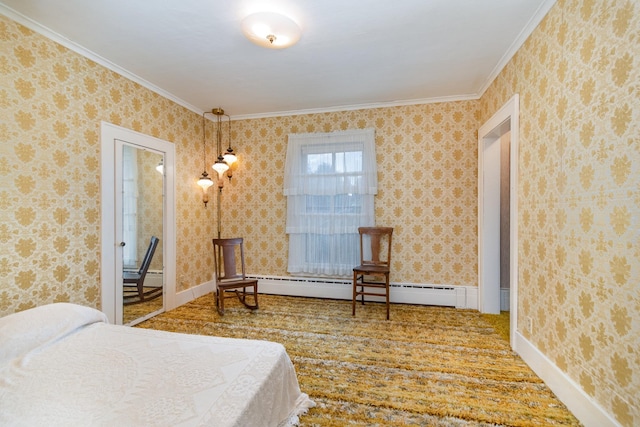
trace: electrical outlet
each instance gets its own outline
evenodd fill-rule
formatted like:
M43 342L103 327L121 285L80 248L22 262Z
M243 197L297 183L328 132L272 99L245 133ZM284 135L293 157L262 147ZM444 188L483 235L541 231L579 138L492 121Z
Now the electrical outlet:
M533 320L531 317L527 317L526 320L526 329L529 335L531 335L533 331Z

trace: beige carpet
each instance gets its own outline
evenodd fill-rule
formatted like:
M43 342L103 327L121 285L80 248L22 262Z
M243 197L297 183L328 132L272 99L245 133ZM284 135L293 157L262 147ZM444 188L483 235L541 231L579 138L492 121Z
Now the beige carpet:
M488 319L476 311L449 308L392 304L390 321L385 321L385 305L372 303L357 307L356 317L351 317L351 301L343 301L260 295L260 310L252 312L230 298L223 318L216 313L213 295L207 295L177 309L141 323L140 327L180 332L277 341L285 346L295 366L302 391L307 393L318 405L301 418L302 426L388 425L437 426L491 426L496 425L527 426L579 425L578 421L516 354L511 351L508 343L491 324L504 321L505 316Z
M163 299L161 294L159 296L147 301L131 304L123 304L123 324L127 324L133 321L143 317L163 308Z

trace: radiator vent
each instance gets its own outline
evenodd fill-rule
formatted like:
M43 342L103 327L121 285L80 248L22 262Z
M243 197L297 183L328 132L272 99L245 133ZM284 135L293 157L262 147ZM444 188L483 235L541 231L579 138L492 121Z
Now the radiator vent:
M163 285L163 274L162 270L149 270L146 275L144 285L150 287L162 287Z
M299 277L266 276L260 275L249 275L248 277L259 279L259 293L339 299L351 300L352 296L351 280L343 279ZM477 309L477 289L472 287L449 285L419 284L413 283L391 283L390 301L398 303L403 303L446 306Z
M263 280L278 281L295 283L293 282L304 283L327 283L336 284L334 283L343 284L351 284L350 280L341 279L321 278L295 277L267 276L248 275L248 277Z

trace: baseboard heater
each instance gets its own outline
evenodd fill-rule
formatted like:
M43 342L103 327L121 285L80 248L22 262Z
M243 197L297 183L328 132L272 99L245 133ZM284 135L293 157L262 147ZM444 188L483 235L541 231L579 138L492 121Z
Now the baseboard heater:
M149 270L146 275L144 285L146 287L163 287L163 274L162 270Z
M259 279L259 293L279 295L297 296L352 300L352 280L323 278L293 277L250 275L249 277ZM404 283L391 283L390 301L396 303L445 306L464 308L477 309L477 288L473 287L452 285L439 285ZM369 297L372 301L376 300L383 301L381 297Z

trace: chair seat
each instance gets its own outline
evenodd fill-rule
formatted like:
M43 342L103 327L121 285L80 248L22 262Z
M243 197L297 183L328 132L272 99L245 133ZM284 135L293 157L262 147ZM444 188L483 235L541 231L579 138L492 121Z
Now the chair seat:
M123 281L126 283L136 283L140 278L141 276L142 275L136 272L124 272L123 275Z
M382 274L389 273L390 269L386 266L374 265L360 265L358 266L353 268L354 273L355 272L364 273L371 273Z
M218 287L228 289L238 288L242 288L248 286L253 286L253 284L257 284L258 280L256 279L245 279L243 280L232 281L224 282L220 282L218 283Z

